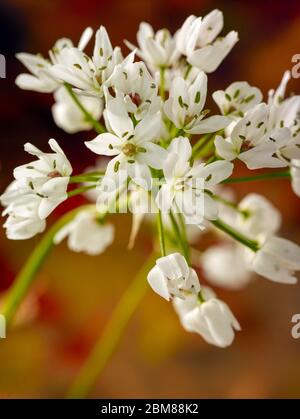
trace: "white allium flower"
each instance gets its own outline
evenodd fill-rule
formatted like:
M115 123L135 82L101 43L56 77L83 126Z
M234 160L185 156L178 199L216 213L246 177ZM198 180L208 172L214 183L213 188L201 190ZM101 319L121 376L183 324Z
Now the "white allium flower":
M181 53L176 48L176 43L170 32L166 29L161 29L155 33L151 25L145 22L142 22L137 33L137 39L139 48L136 49L134 45L127 41L124 43L132 50L136 50L137 55L146 62L149 67L153 70L163 67L169 67L175 64Z
M57 244L64 240L68 236L68 247L75 252L84 252L90 255L98 255L104 252L107 247L112 244L114 237L114 227L110 224L102 224L97 218L97 211L83 210L78 213L73 220L62 228L56 235L54 239L54 243Z
M230 346L234 340L235 332L241 330L239 323L232 313L227 304L216 298L213 292L207 288L203 288L201 291L202 297L201 299L193 294L184 299L175 298L173 301L174 308L178 315L181 323L183 327L186 331L200 334L207 343L223 348Z
M22 63L32 74L20 74L16 80L16 84L21 88L27 90L31 90L39 92L50 93L55 91L62 84L56 78L52 72L53 65L60 63L63 59L66 50L74 47L73 42L67 38L62 38L57 41L52 49L49 53L50 60L46 59L40 54L35 55L26 53L18 53L16 56ZM81 37L77 48L81 51L85 48L93 33L92 28L86 28Z
M230 137L224 138L216 135L215 144L218 155L229 161L233 160L237 158L243 161L249 169L270 168L275 168L284 167L288 164L285 158L285 151L297 150L297 146L292 143L291 132L287 127L280 128L276 128L270 131L268 130L269 118L269 108L266 104L262 103L249 110L245 116L237 123L233 129Z
M154 114L161 110L161 98L158 94L158 87L156 82L150 74L144 62L139 62L133 63L134 58L134 54L130 54L124 62L116 66L112 75L109 79L106 84L110 89L105 89L106 100L108 101L112 99L110 92L111 88L115 93L115 94L124 100L128 112L134 115L137 120L140 120L148 114Z
M249 265L256 273L273 281L276 282L288 284L293 284L297 282L297 279L294 275L295 271L300 270L300 246L288 240L274 236L266 239L266 240L259 250L255 253L249 252Z
M166 150L152 142L157 140L161 127L161 116L159 112L153 115L148 115L135 126L127 113L126 107L123 101L118 98L109 100L105 112L106 122L110 132L98 135L93 141L84 142L88 148L97 154L109 156L115 156L108 164L106 172L106 176L112 176L120 170L126 171L129 177L142 187L150 188L152 176L149 167L156 169L161 169L166 155Z
M250 86L247 82L234 82L225 89L224 91L222 90L215 91L212 96L214 100L218 106L222 114L234 119L242 118L246 112L261 102L263 97L261 92L258 88Z
M187 18L182 26L175 35L177 47L180 52L187 57L188 62L192 65L207 73L215 71L222 61L226 57L238 40L238 34L234 31L232 31L223 38L218 37L223 27L223 15L221 11L217 10L214 10L203 18L199 17L198 18L192 15Z
M71 97L65 88L61 87L54 93L55 103L52 108L52 112L55 123L61 128L68 133L75 133L81 131L93 129L91 123L87 121L85 116ZM101 117L103 109L103 100L99 98L82 95L78 95L80 102L95 120L97 120Z
M234 243L229 243L211 246L201 255L200 262L204 272L205 277L209 280L209 282L217 286L229 289L240 289L249 283L251 276L251 271L249 270L245 255L245 250L242 245Z
M89 57L78 48L67 48L64 52L59 63L55 64L51 69L52 74L58 79L68 83L79 90L82 93L91 96L101 96L103 92L102 87L103 83L110 77L116 65L120 63L123 59L119 46L113 49L106 30L102 25L96 34L94 50L92 59Z
M171 84L169 99L164 103L164 111L167 116L174 124L177 128L182 129L186 132L192 134L199 134L215 132L226 127L231 122L229 118L217 115L203 119L207 113L203 108L205 104L207 92L207 77L205 73L200 71L197 77L191 84L181 77L176 77Z
M148 275L147 278L150 285L153 290L162 297L169 301L173 297L185 298L187 292L195 293L197 294L200 290L200 286L197 274L193 269L189 267L185 258L180 253L174 253L157 259L156 264L151 270Z
M295 194L299 197L300 197L300 159L292 159L291 162L290 175L291 173L291 182L292 188Z
M203 217L209 220L216 219L218 214L218 205L209 194L205 193L205 189L209 190L212 186L216 185L231 175L234 166L228 162L222 161L217 161L206 165L203 163L190 165L190 161L192 150L189 140L184 137L178 137L172 141L168 149L169 153L163 167L166 183L162 185L157 195L156 200L157 205L163 212L167 212L171 209L182 212L185 217L187 223L202 225Z

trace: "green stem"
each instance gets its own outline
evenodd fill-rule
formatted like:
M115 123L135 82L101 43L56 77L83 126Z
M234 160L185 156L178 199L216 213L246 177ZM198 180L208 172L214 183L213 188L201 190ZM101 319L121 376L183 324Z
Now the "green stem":
M54 245L53 242L54 237L59 230L73 219L79 211L90 208L94 208L94 205L84 205L69 212L58 220L46 233L34 250L15 280L5 299L4 304L2 309L2 313L5 317L7 326L9 326L18 308L25 296L37 273Z
M157 224L158 234L160 246L161 254L162 256L166 256L166 252L165 241L163 225L162 219L162 215L160 210L158 210L157 217Z
M86 397L102 372L115 351L125 329L145 294L148 288L146 277L149 271L153 266L157 257L156 253L152 252L133 281L129 286L114 310L99 339L96 343L91 353L80 370L78 375L72 384L67 394L67 398L82 398Z
M236 183L261 180L266 180L282 178L290 178L291 176L289 171L285 171L283 172L276 172L259 175L250 176L246 177L230 178L224 180L222 183Z
M179 243L181 247L183 254L185 257L189 265L190 263L190 257L189 253L188 244L183 238L180 231L178 224L174 215L172 211L171 210L169 214L174 233L175 233L176 239Z
M248 216L249 215L248 211L242 210L240 209L238 204L232 201L226 199L220 196L215 194L208 190L205 190L205 194L206 193L212 197L215 200L229 207L230 207L239 213L244 216Z
M258 249L259 251L259 246L257 242L248 238L230 226L219 219L213 221L211 221L214 226L224 232L230 236L234 239L256 252Z
M78 98L78 96L74 93L72 88L68 83L64 83L64 85L67 91L80 110L81 110L85 117L88 122L92 125L96 132L100 134L106 132L106 130L101 123L94 119L92 115L87 111Z
M85 192L91 189L96 188L97 185L95 184L93 185L83 186L81 187L68 192L68 196L69 198Z
M194 160L199 157L206 153L210 148L211 144L211 140L214 139L214 134L210 134L207 134L200 138L200 140L193 146L192 153L192 160Z
M190 64L188 64L186 71L184 75L184 79L186 80L189 74L192 69L192 65Z

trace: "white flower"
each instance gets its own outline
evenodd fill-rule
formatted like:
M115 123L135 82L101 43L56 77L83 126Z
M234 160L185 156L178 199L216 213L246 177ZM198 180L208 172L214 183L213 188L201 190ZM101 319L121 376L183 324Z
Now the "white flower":
M41 219L45 219L57 206L67 198L67 187L69 182L69 178L72 172L72 168L67 158L62 150L54 139L50 139L49 142L50 147L54 153L45 153L30 143L26 143L24 149L29 153L39 158L27 164L15 168L14 172L14 176L17 182L17 186L21 191L25 188L27 192L40 198L40 202L38 210L38 214Z
M257 252L249 254L249 266L258 274L275 282L290 284L296 283L297 279L294 275L295 271L300 270L300 246L288 240L276 236L272 236L265 241L265 242Z
M291 182L292 188L295 194L299 197L300 197L300 159L292 159L291 164L290 172L291 176Z
M184 137L178 137L172 141L168 149L169 153L163 167L166 183L162 185L157 195L156 200L157 205L163 212L167 212L171 209L182 212L185 217L187 223L202 225L203 217L209 220L216 219L218 214L218 205L209 194L205 193L205 189L209 190L213 186L219 183L231 175L234 166L228 162L223 161L219 161L208 164L194 164L192 167L189 162L192 152L191 146L189 140Z
M203 18L190 15L176 34L176 42L178 50L187 57L188 62L192 65L207 73L215 71L222 61L226 57L238 40L238 36L236 32L232 31L223 38L217 37L223 28L223 15L221 11L217 10L214 10Z
M133 63L134 55L130 54L124 62L116 66L112 75L105 85L111 88L104 90L107 102L113 98L110 93L110 89L114 91L116 95L123 99L126 105L127 112L134 114L136 119L140 120L148 114L154 114L161 110L161 99L158 95L158 90L157 83L150 74L143 62L139 62Z
M183 327L186 331L200 334L204 339L208 343L222 348L230 346L233 341L235 333L233 332L236 330L240 332L241 328L236 318L235 318L227 304L215 297L213 292L209 289L205 288L201 289L202 299L200 299L195 295L190 295L184 300L177 298L173 299L173 304Z
M239 289L247 285L251 278L251 272L248 267L245 257L244 247L233 242L231 243L223 244L211 246L206 250L204 252L201 256L200 262L204 272L205 277L214 285L229 289Z
M93 129L90 122L86 120L85 116L63 86L54 93L54 97L56 101L52 108L52 112L55 123L64 130L69 133L75 133L80 131ZM95 120L98 120L101 116L103 108L103 103L102 99L82 95L78 96L79 101Z
M116 65L122 61L122 55L119 47L113 49L105 28L102 25L96 34L94 50L92 59L89 57L78 48L67 48L64 52L59 63L55 64L51 69L52 74L58 79L68 83L86 95L99 97L103 94L102 87L103 83L110 77Z
M197 274L193 269L189 267L184 257L178 253L174 253L157 259L156 264L149 273L147 277L149 283L151 287L155 292L168 301L175 296L177 297L184 298L187 292L198 293L200 290L200 286Z
M129 177L133 179L139 186L150 188L152 179L149 167L157 169L161 169L167 152L161 147L152 142L157 139L161 128L161 118L160 113L153 115L148 115L134 127L132 120L128 115L124 102L116 98L109 101L105 113L106 123L111 133L100 134L93 141L84 142L88 148L97 154L111 156L115 156L107 166L106 174L108 177L121 170L127 172Z
M291 131L287 128L276 128L272 130L268 130L269 116L269 108L266 104L262 103L249 110L245 116L237 123L233 129L230 137L224 139L222 136L216 136L215 140L215 144L218 155L225 159L230 161L237 158L243 161L249 169L270 168L275 168L284 167L288 164L284 156L286 149L290 149L291 140Z
M164 103L164 111L167 116L174 124L178 128L182 129L186 132L192 134L199 134L215 132L226 127L231 121L226 117L217 115L203 119L207 112L202 110L205 104L207 92L207 77L205 73L201 71L191 85L181 77L176 77L171 84L169 99Z
M83 210L78 213L73 220L62 228L56 235L53 243L58 244L68 236L68 247L75 252L84 252L90 255L98 255L104 252L107 247L113 242L114 236L114 227L110 224L103 224L98 220L96 211Z
M147 63L152 70L162 67L169 67L175 64L180 54L176 47L175 41L167 29L161 29L155 33L151 25L145 22L142 22L137 33L137 39L139 48L136 51L138 56ZM134 45L127 41L124 42L130 49L135 50L136 48Z
M20 74L16 80L16 84L22 89L48 93L54 92L62 84L56 78L52 72L53 65L60 62L67 49L73 48L74 46L72 41L67 38L63 38L58 40L51 51L49 51L50 61L39 54L35 55L26 53L18 53L16 56L22 63L32 74ZM81 37L77 48L82 51L89 41L93 33L92 28L86 28Z
M247 82L235 82L227 87L225 91L219 90L214 92L212 96L214 100L218 106L222 114L230 117L234 119L243 117L246 112L261 102L263 97L261 92L258 88L250 86Z

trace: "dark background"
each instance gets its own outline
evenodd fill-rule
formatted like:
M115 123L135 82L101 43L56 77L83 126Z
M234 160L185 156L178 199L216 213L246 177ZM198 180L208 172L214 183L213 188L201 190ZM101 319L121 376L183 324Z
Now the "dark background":
M93 133L66 134L54 125L51 114L52 96L19 90L14 84L14 78L25 69L14 57L16 52L47 53L57 39L66 35L77 42L86 25L97 29L100 24L105 25L115 46L125 38L135 43L135 36L140 20L148 21L157 29L167 26L173 33L189 14L204 15L214 8L222 9L225 17L225 33L233 29L239 32L240 41L216 72L209 77L209 91L224 88L233 81L244 80L259 87L266 94L269 88L277 87L284 71L292 68L291 57L300 52L300 1L266 1L154 0L144 1L116 0L2 0L0 7L0 52L7 58L7 79L0 79L1 98L0 105L0 192L12 180L12 168L29 160L23 151L23 143L29 141L46 150L48 138L57 138L69 157L76 173L93 163L94 157L84 145L84 140L93 138ZM117 352L99 380L93 395L99 397L300 397L300 342L291 338L291 315L300 312L300 286L284 286L259 278L246 289L238 292L216 291L229 304L241 323L244 332L238 334L233 346L225 350L212 347L203 342L201 338L183 331L171 306L153 293L149 292L126 333ZM19 325L11 332L6 340L0 340L0 397L61 397L101 331L111 311L151 248L151 243L146 230L141 233L135 250L129 253L126 249L130 223L130 216L115 219L117 235L115 244L102 255L94 258L69 252L64 245L54 250L38 278L19 316ZM282 234L300 244L299 200L292 194L289 181L251 183L235 188L240 197L253 190L265 194L282 212L285 219ZM0 235L0 290L5 291L26 259L38 238L23 242L9 242L1 230ZM51 219L81 202L82 198L74 198L57 210ZM293 79L289 86L289 91L299 93L299 80Z

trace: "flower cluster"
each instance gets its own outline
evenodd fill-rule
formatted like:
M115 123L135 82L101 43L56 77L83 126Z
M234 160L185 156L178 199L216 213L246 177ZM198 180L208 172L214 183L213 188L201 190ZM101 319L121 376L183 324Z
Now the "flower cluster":
M268 199L253 193L236 203L232 190L222 184L230 181L236 160L243 162L249 170L276 168L287 169L266 176L290 178L293 191L300 197L300 96L284 97L290 73L286 71L278 88L270 91L266 102L259 89L244 82L234 82L224 89L211 93L220 113L212 116L206 106L208 75L217 69L239 39L236 31L220 36L223 26L223 13L216 9L204 17L189 16L174 35L165 29L156 31L147 23L141 23L137 35L137 46L125 41L131 52L124 56L120 47L113 47L106 30L102 25L96 33L92 57L84 51L94 34L90 27L85 30L77 46L69 39L59 39L49 53L49 57L24 53L16 55L31 74L20 74L16 81L19 88L53 94L55 102L52 109L54 120L59 127L70 133L93 129L97 134L84 144L94 155L103 156L99 164L83 173L72 175L72 166L55 140L50 140L51 153L42 152L30 143L25 144L25 150L37 159L14 169L14 180L0 198L7 219L4 225L8 238L15 240L28 239L45 230L47 218L57 206L70 196L81 193L94 203L88 208L79 208L74 217L58 230L54 238L55 245L67 237L70 250L100 255L114 240L114 227L107 223L108 213L125 211L130 207L134 217L129 247L133 246L143 217L151 221L155 212L157 221L157 235L161 256L148 274L148 281L153 290L167 301L171 300L183 326L188 331L200 334L208 343L223 347L230 345L240 325L227 305L216 297L213 291L201 285L195 267L200 266L207 280L216 285L234 289L244 286L257 274L272 281L292 284L296 282L295 272L300 269L300 246L278 236L282 216ZM199 255L194 243L207 233L217 235L221 243L210 247ZM76 189L69 188L71 184L78 184Z

